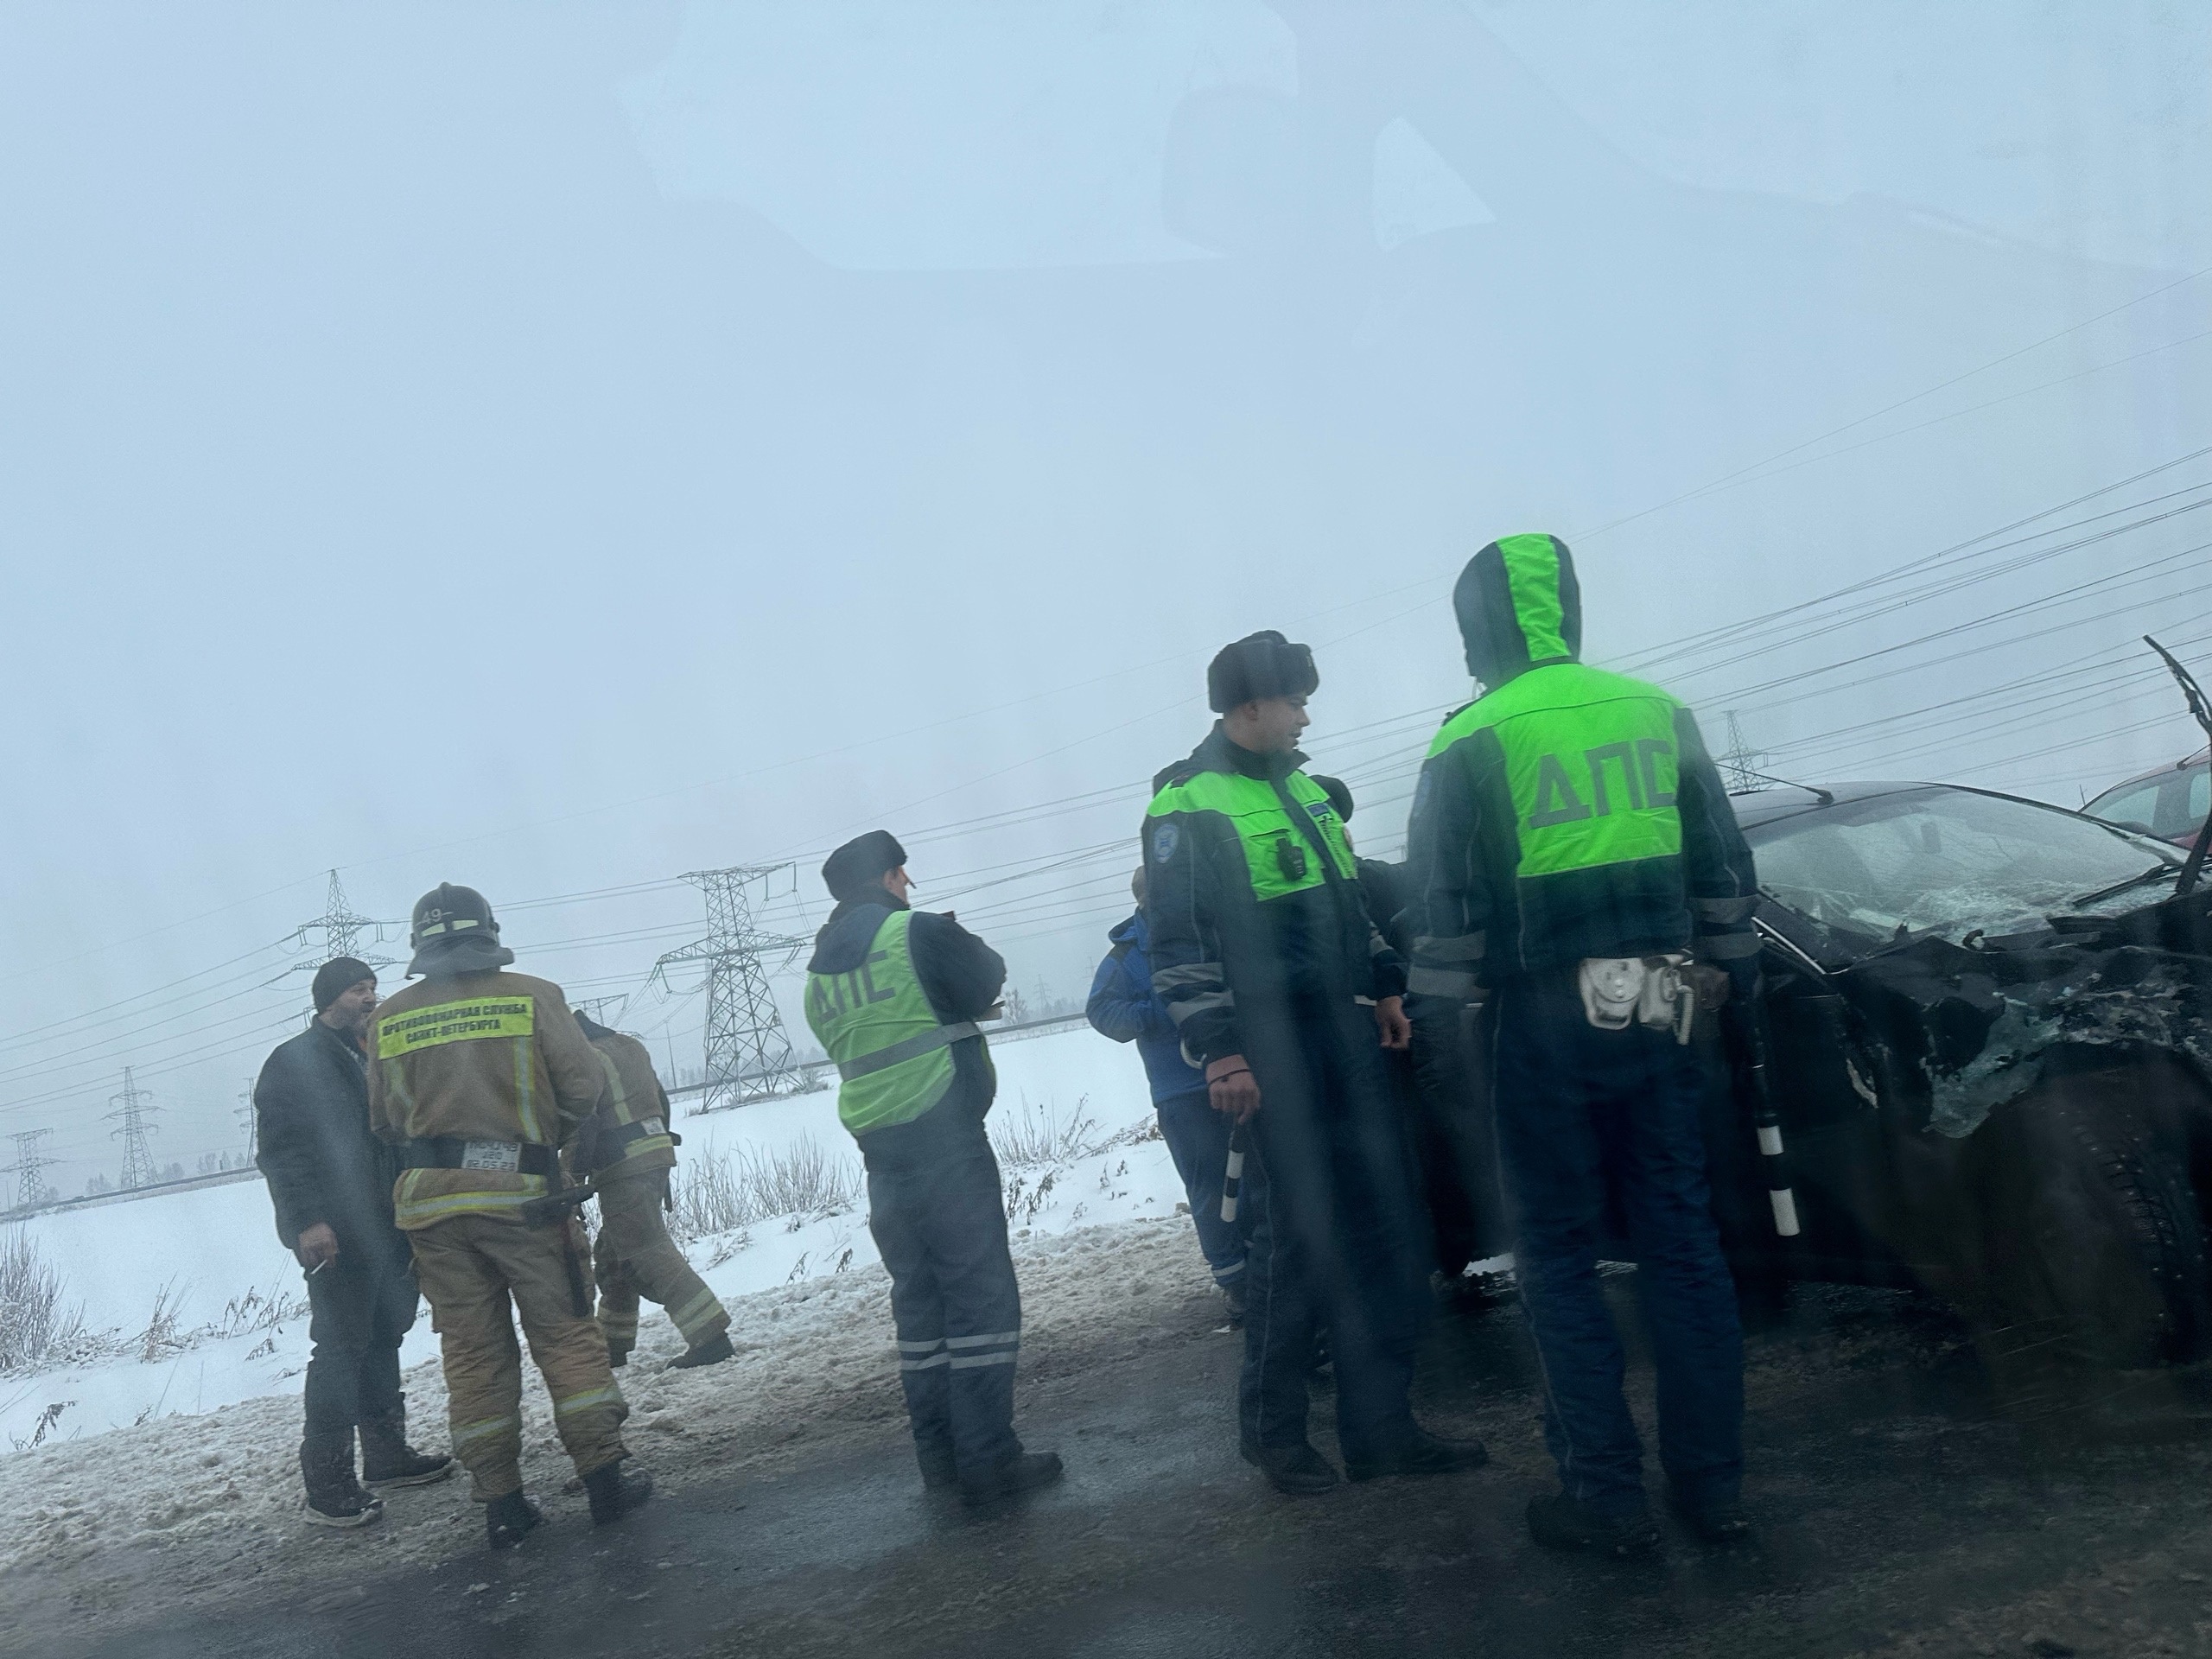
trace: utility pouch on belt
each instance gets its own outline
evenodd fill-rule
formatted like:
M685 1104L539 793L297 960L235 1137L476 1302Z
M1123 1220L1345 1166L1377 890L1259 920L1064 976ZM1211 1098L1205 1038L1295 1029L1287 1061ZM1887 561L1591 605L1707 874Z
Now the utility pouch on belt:
M555 1148L543 1145L493 1141L472 1141L457 1137L443 1136L410 1139L402 1148L402 1166L410 1169L435 1168L520 1173L550 1178L558 1173L558 1154Z
M1681 971L1688 958L1678 953L1646 957L1586 958L1579 965L1578 985L1587 1020L1598 1030L1625 1030L1632 1020L1651 1029L1673 1032L1678 1044L1688 1044L1698 1002L1693 988Z

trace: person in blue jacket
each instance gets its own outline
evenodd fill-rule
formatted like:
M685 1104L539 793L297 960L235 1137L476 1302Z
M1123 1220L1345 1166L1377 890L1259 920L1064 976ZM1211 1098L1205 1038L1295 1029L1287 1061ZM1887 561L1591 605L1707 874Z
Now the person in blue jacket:
M1221 1204L1231 1122L1212 1108L1204 1072L1185 1059L1173 1020L1154 991L1143 904L1143 870L1138 869L1132 883L1139 908L1108 934L1113 948L1096 969L1085 1011L1093 1028L1116 1042L1135 1042L1145 1066L1162 1135L1185 1188L1202 1251L1230 1306L1232 1323L1243 1318L1246 1246L1238 1225L1221 1217Z

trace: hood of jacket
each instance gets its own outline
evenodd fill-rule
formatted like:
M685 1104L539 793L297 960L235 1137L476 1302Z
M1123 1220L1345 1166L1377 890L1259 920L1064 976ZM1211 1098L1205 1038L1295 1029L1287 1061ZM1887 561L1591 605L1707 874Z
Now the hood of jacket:
M810 973L838 974L858 969L886 918L895 911L910 907L894 899L887 889L839 903L817 936L815 949L805 970Z
M1579 588L1569 550L1557 537L1535 533L1506 537L1484 546L1467 564L1454 588L1452 602L1465 645L1467 670L1488 689L1497 688L1534 666L1580 660L1582 624Z
M1109 930L1109 943L1117 946L1127 944L1140 950L1147 950L1147 931L1141 912L1135 912Z

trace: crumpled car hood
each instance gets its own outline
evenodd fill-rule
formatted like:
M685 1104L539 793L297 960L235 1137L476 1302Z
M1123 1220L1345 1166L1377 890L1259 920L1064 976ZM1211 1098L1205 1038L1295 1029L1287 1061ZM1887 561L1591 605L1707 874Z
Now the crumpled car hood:
M2212 892L2200 890L2112 918L2063 918L2033 941L1992 942L1977 950L1932 937L1882 950L1843 971L1835 981L1858 1014L1878 1074L1922 1114L1920 1126L1955 1138L1970 1135L1999 1106L2030 1090L2057 1065L2076 1069L2096 1052L2158 1051L2183 1058L2212 1086Z

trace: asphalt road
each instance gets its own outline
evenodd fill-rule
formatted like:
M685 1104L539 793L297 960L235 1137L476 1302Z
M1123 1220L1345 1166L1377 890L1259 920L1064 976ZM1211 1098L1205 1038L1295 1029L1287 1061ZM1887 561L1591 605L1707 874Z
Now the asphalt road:
M1193 1301L1132 1360L1102 1367L1045 1365L1023 1390L1024 1434L1067 1457L1065 1484L983 1516L920 1491L902 1440L888 1435L783 1478L697 1484L606 1531L590 1529L577 1497L550 1498L551 1522L512 1554L473 1551L429 1571L330 1586L307 1605L232 1605L219 1619L171 1626L155 1612L140 1627L72 1650L123 1659L447 1659L600 1655L1048 1656L1534 1655L2212 1654L2212 1422L2192 1378L2120 1381L2112 1398L2024 1432L1986 1409L1979 1370L1952 1324L1928 1304L1885 1293L1801 1292L1790 1319L1752 1340L1750 1430L1758 1548L1715 1554L1673 1533L1663 1560L1626 1567L1546 1554L1529 1541L1520 1515L1528 1495L1548 1484L1516 1312L1441 1322L1425 1359L1420 1403L1432 1422L1490 1440L1491 1466L1451 1479L1374 1482L1306 1501L1275 1497L1235 1457L1229 1408L1236 1346Z

